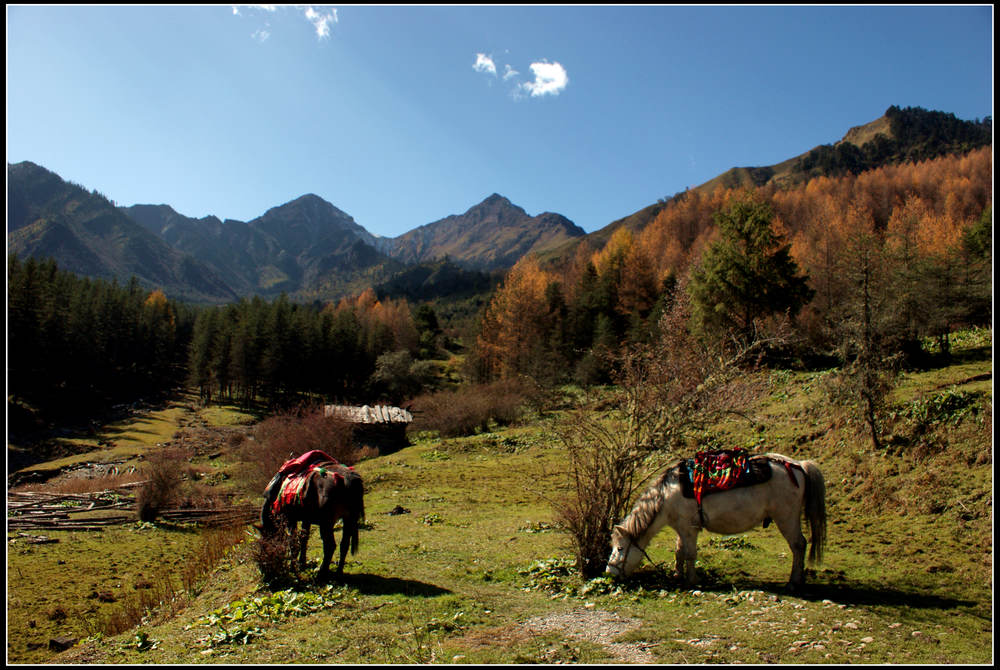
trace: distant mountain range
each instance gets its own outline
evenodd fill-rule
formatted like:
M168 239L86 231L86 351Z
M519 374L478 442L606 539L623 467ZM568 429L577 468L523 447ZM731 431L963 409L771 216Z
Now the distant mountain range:
M290 294L334 280L346 285L359 274L373 268L397 269L395 265L375 248L375 237L355 222L353 218L317 196L310 194L269 210L261 216L249 222L213 217L194 219L179 214L167 205L139 205L123 208L122 212L179 251L214 269L225 283L240 296Z
M238 295L211 267L176 249L158 235L142 227L100 194L66 182L53 173L32 163L24 162L8 166L8 252L24 257L55 258L60 268L80 275L124 282L134 276L148 286L161 288L173 298L198 302L221 302L238 299Z
M200 303L223 303L254 295L273 297L283 292L296 299L327 301L374 286L394 287L413 297L447 286L487 286L482 274L507 270L528 253L563 259L583 240L598 248L622 225L637 230L651 221L670 199L662 199L589 235L565 217L549 211L535 216L496 193L465 211L421 226L393 239L374 236L346 213L312 193L275 207L248 222L210 216L198 219L183 216L166 204L119 207L103 195L67 181L31 161L8 165L8 252L27 257L54 257L60 267L80 275L125 281L134 275L144 286L161 288L173 298ZM851 129L839 143L819 147L774 166L734 168L696 188L708 190L775 183L788 186L818 175L863 170L893 161L929 158L942 153L965 151L992 142L992 121L960 121L952 115L913 108L890 107L882 118ZM422 288L419 282L430 281L437 289Z
M549 249L586 233L563 216L547 212L534 217L496 193L464 212L420 227L397 238L380 238L370 233L346 213L312 193L273 208L249 222L214 217L195 218L184 216L166 204L119 207L99 193L90 192L29 161L8 166L8 251L22 256L53 257L63 268L81 275L125 281L133 274L146 286L161 288L172 297L197 302L225 302L252 295L275 296L283 292L297 298L331 300L376 284L413 289L413 266L426 266L422 276L474 278L475 286L483 283L470 272L488 273L509 268L527 253ZM442 266L436 263L443 258L451 262Z

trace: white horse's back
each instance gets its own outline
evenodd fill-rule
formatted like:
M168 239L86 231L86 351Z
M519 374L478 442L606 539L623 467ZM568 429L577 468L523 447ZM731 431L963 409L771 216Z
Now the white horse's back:
M678 521L697 526L714 533L726 535L740 533L762 525L768 518L776 522L797 523L801 513L806 484L804 472L793 469L789 472L781 461L795 462L776 454L767 454L771 473L768 481L748 486L741 486L703 496L700 511L694 498L684 498L679 485L673 495L682 496L683 500L675 503L682 512Z

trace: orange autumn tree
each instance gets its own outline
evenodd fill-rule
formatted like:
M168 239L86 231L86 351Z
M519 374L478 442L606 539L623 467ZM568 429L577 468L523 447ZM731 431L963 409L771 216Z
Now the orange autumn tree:
M543 270L534 254L524 257L511 269L484 312L477 341L477 356L481 374L488 379L507 379L523 374L534 374L544 365L551 326L547 290L553 279L552 275Z
M844 279L845 254L857 265L859 224L875 243L890 273L869 298L886 302L887 312L896 316L891 337L895 342L921 343L927 335L943 334L961 323L980 323L990 314L990 224L983 222L992 200L992 151L987 147L959 156L945 156L917 163L893 164L857 174L815 178L796 186L769 185L749 190L762 206L772 209L773 233L788 244L787 256L808 280L815 297L800 310L795 325L803 353L829 354L838 345L832 332L838 308L850 301L852 288ZM562 264L550 260L543 268L532 259L513 272L486 312L478 338L482 374L493 378L538 371L539 361L587 383L607 378L602 361L628 343L649 336L660 309L671 300L668 284L689 282L692 269L721 240L716 218L743 189L718 188L708 193L694 188L666 202L644 228L619 226L601 247L593 248L599 236L582 241ZM715 300L713 311L724 303Z
M379 300L374 289L368 288L354 298L343 298L332 313L352 313L357 320L366 349L373 355L378 355L387 351L406 350L415 353L419 338L411 308L405 299L395 299Z

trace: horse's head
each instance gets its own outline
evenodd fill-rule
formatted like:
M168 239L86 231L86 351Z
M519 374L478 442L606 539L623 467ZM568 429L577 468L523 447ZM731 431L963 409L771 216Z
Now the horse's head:
M606 568L606 573L616 576L627 576L631 574L642 560L644 554L642 550L637 544L634 538L624 530L622 526L618 525L613 528L611 539L611 553Z

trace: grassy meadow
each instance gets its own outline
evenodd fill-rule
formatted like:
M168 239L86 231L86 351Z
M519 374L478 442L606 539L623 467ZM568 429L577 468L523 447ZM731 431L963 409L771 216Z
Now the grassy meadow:
M95 532L46 531L56 542L36 545L8 533L8 663L446 663L479 664L643 662L654 663L991 663L993 659L992 344L988 330L976 336L958 340L952 365L907 374L893 395L897 418L885 452L874 453L852 426L831 413L821 390L824 373L771 372L768 398L756 408L758 430L752 433L736 424L718 427L726 443L816 460L826 477L829 529L824 562L808 571L806 592L791 597L781 591L790 571L789 549L774 526L726 537L703 533L699 538L699 587L689 589L648 561L631 580L596 579L584 583L572 570L573 547L555 522L551 500L568 490L559 410L534 415L520 424L468 437L442 439L435 433L412 434L410 448L357 463L366 485L366 518L357 555L349 555L343 580L317 584L311 577L319 562L322 544L314 528L309 547L310 570L280 590L263 587L253 556L254 530L240 528L223 538L183 524L142 523ZM112 444L73 458L136 460L185 425L228 426L251 420L230 410L178 403L105 430ZM191 463L210 485L237 490L239 451L235 441L222 449L195 450ZM673 567L674 535L668 527L649 545L649 556L662 567ZM114 634L110 622L139 607L134 624ZM47 642L61 635L80 640L73 648L56 653Z

